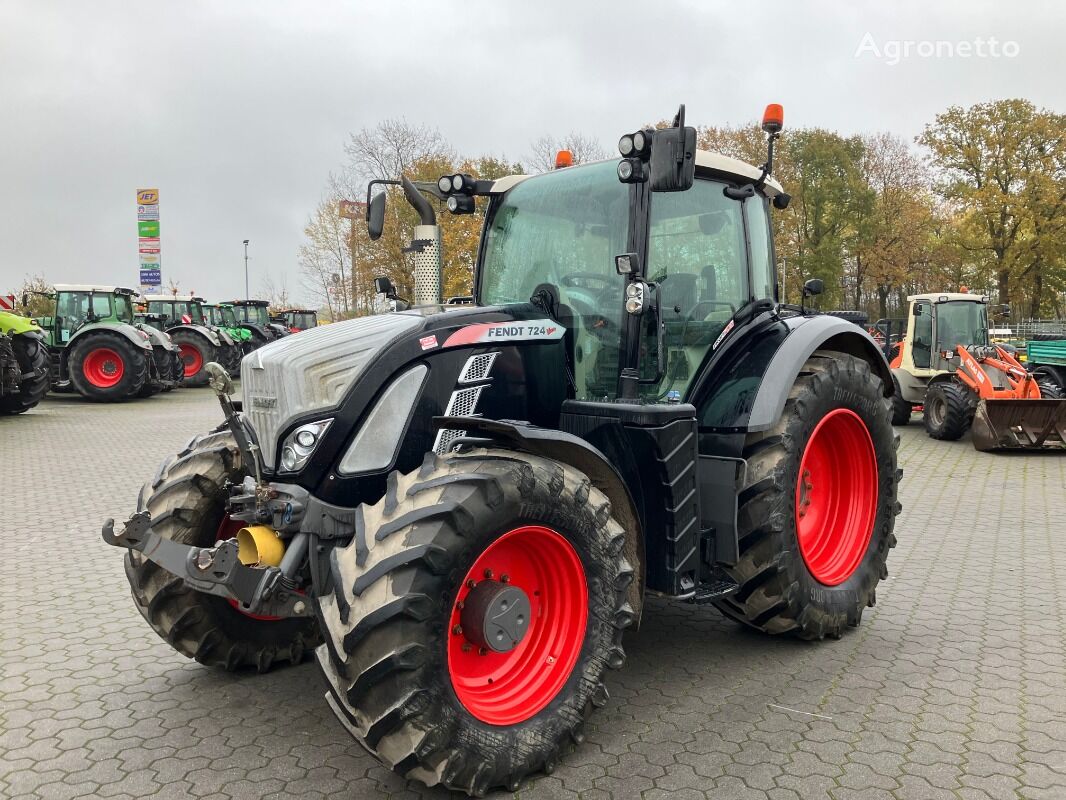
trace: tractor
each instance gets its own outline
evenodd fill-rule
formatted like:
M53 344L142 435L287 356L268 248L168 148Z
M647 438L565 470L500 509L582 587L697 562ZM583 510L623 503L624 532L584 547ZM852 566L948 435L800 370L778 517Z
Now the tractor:
M318 323L316 311L304 309L286 309L281 311L271 319L282 325L288 329L290 333L297 333L317 327Z
M906 320L881 320L875 325L890 362L896 389L893 399L893 425L907 425L916 405L922 406L924 428L933 439L956 441L970 429L974 446L979 451L1057 449L1066 447L1066 405L1061 387L1044 372L1031 373L1006 346L990 344L986 296L960 292L921 294L907 297L910 312Z
M39 293L53 300L53 315L38 318L50 353L52 387L60 392L74 390L88 399L101 402L114 402L153 393L163 387L163 377L159 372L154 344L165 348L164 343L136 324L132 289L108 285L56 284L53 293Z
M214 327L207 321L202 307L203 299L195 296L147 295L142 298L149 313L160 314L166 318L167 332L178 347L183 363L185 385L192 387L206 386L208 382L207 363L217 360L228 370L231 376L239 374L242 349L223 329Z
M250 332L253 345L257 348L290 334L289 329L283 325L273 321L269 314L269 301L253 299L235 300L231 303L239 325Z
M36 406L48 392L50 383L49 356L43 333L33 320L9 311L0 310L0 415L10 415L22 413Z
M379 760L409 779L477 795L501 785L515 791L527 775L550 770L581 737L585 718L609 702L605 673L624 666L623 633L641 620L645 596L709 605L759 631L816 640L839 637L858 624L886 573L898 505L897 437L890 422L891 370L871 336L852 322L779 302L769 209L786 209L790 198L770 173L783 114L777 105L767 108L768 157L760 167L699 149L682 105L671 128L638 130L620 138L618 159L560 168L544 174L483 180L465 174L445 175L435 184L392 179L419 217L412 244L415 296L407 309L339 322L265 345L242 362L242 402L221 367L209 367L225 421L164 463L140 494L138 509L122 526L104 522L103 541L124 549L134 603L149 625L180 654L229 671L298 662L312 649L329 688L325 698L345 729ZM441 298L441 236L435 200L455 214L486 206L471 301L450 304ZM381 236L387 189L368 199L368 234Z
M213 326L225 331L233 341L239 345L244 355L256 348L252 343L252 334L250 330L240 326L237 320L232 305L223 303L215 304L206 304L202 306L207 321Z

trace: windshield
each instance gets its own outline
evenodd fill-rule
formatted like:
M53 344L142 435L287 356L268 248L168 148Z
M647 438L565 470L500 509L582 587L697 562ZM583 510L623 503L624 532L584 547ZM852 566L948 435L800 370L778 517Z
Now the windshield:
M570 294L581 305L599 305L603 291L609 289L612 300L611 313L616 316L621 279L616 273L613 256L625 252L628 198L628 187L618 181L615 161L561 170L528 179L510 190L495 209L485 234L484 254L481 272L480 301L487 304L527 303L539 284L551 283L560 291L563 302L568 302Z
M312 328L316 326L316 321L315 314L311 312L296 312L290 315L292 319L290 324L294 327L304 330Z
M204 313L207 319L212 325L221 325L223 324L220 313L218 308L213 306L203 306Z
M937 304L936 325L937 351L953 350L959 345L967 346L972 345L986 346L988 342L988 328L985 303L970 301L950 301Z
M269 318L268 311L266 306L247 305L234 306L235 311L243 321L264 325L269 322Z
M115 314L118 319L131 324L134 320L134 311L130 295L115 295L114 299L115 305Z
M193 301L187 304L188 313L195 324L205 324L205 316L201 302L197 301Z
M236 316L232 307L223 307L218 309L221 315L224 325L231 327L238 327Z

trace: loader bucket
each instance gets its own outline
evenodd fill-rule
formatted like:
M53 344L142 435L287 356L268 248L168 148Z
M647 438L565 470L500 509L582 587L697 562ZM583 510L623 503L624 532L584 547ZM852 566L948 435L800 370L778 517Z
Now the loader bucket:
M980 451L1013 450L1066 450L1066 399L989 399L979 401L972 424L972 437L975 448Z

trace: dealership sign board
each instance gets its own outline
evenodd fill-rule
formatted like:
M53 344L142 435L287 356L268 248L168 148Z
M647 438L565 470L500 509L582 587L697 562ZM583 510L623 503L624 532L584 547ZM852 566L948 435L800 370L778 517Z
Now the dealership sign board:
M138 250L140 267L139 278L141 294L157 293L162 284L159 209L159 190L155 188L137 189Z

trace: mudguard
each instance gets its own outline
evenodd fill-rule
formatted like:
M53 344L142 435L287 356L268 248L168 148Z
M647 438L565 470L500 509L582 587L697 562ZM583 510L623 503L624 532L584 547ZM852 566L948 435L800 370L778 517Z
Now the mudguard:
M748 431L762 431L773 427L781 416L790 391L805 361L817 350L827 350L845 353L861 358L870 363L872 371L881 378L884 397L891 397L894 392L891 370L880 348L867 332L850 321L830 316L817 315L788 319L791 329L768 364L752 405L747 427Z
M137 346L150 351L152 347L151 339L137 328L128 324L102 323L87 323L76 330L67 342L66 352L70 353L70 345L88 333L96 331L102 331L122 335Z
M0 312L0 334L14 335L35 333L40 334L41 330L33 319L16 314L7 312Z
M436 417L433 422L444 428L465 429L467 437L475 439L484 438L502 447L552 459L568 464L586 475L592 484L606 495L611 503L612 514L626 531L625 551L628 559L638 572L638 578L630 586L628 600L639 622L645 587L645 549L644 536L635 502L620 473L604 454L587 442L572 434L512 420L501 421L479 417Z
M146 324L139 324L137 327L148 335L153 346L159 346L169 351L175 349L169 336L161 331Z
M215 332L208 328L197 324L179 324L168 328L166 333L170 334L177 330L187 330L195 332L207 338L213 346L221 346L221 341L219 337Z

